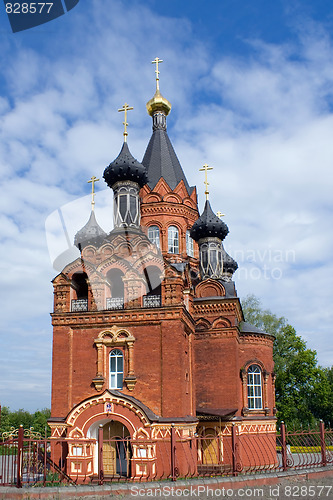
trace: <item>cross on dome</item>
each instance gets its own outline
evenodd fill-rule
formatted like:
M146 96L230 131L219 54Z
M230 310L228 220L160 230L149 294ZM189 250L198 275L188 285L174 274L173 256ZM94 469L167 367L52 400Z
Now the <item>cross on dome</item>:
M219 210L216 215L220 218L224 216L226 215L221 212Z
M155 73L156 75L156 90L159 90L159 74L160 72L158 68L159 63L162 63L163 61L164 60L160 60L157 56L151 63L156 65Z
M95 195L95 183L99 181L101 179L99 179L94 176L92 176L90 180L87 181L87 183L91 183L92 185L92 194L91 192L92 198L91 204L92 206L92 211L94 211L95 201L94 199Z
M209 167L208 164L204 164L203 167L198 171L204 171L205 173L205 180L204 182L205 186L205 190L206 200L208 200L209 190L208 192L208 187L209 183L207 177L207 171L209 170L213 170L213 167Z
M127 111L132 110L135 108L131 107L126 103L125 103L122 108L118 109L118 112L124 112L124 123L123 121L124 129L124 133L123 131L124 138L124 142L127 142L127 134L128 136L127 129L128 124L127 121Z

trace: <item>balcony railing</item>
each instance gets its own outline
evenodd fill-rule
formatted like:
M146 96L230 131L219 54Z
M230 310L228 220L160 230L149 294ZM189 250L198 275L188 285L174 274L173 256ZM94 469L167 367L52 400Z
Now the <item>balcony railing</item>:
M108 310L123 309L124 307L124 298L122 297L115 297L113 298L107 298L106 301L106 309Z
M75 299L71 301L71 311L74 312L81 312L88 311L88 299Z
M160 307L161 305L161 296L159 295L146 295L144 296L143 297L143 307L146 308L153 308Z

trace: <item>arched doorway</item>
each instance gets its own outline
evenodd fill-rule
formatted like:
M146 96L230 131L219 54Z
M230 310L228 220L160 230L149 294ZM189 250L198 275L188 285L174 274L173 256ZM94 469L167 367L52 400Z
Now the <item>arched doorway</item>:
M130 466L131 451L130 440L130 434L128 430L121 422L115 421L110 421L103 426L103 463L104 477L119 476L129 477L131 475Z

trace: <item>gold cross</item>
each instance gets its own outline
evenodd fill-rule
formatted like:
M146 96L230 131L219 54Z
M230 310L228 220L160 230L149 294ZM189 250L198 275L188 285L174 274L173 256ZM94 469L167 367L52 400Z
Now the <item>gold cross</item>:
M91 183L92 185L92 203L91 201L92 207L92 211L94 211L95 201L94 199L95 195L95 183L101 179L97 179L94 175L93 177L92 175L91 180L87 181L87 183Z
M218 218L222 218L220 217L225 216L225 214L224 214L219 211L217 213Z
M204 182L206 190L205 188L206 201L207 200L208 200L209 191L208 190L208 186L209 184L207 178L207 171L209 170L213 170L213 167L209 167L206 163L205 165L204 163L203 168L199 169L199 171L205 171L205 180Z
M129 106L127 103L125 103L122 108L118 109L118 112L120 112L124 111L124 123L123 121L124 129L124 133L123 131L124 138L124 142L127 142L127 134L128 136L127 129L128 124L127 121L127 111L129 110L133 110L134 108Z
M156 90L159 90L159 74L160 72L158 68L159 63L162 63L163 61L164 60L160 60L157 56L151 63L156 65L155 73L156 75Z

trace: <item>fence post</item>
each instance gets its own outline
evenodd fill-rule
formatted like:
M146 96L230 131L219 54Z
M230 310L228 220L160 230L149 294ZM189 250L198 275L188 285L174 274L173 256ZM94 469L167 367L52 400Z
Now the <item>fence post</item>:
M45 486L47 477L47 442L45 438L44 443L44 455L43 460L44 458L43 473L43 486Z
M175 443L175 429L174 424L171 424L171 438L170 442L171 446L171 475L172 481L176 481L175 461L176 448Z
M24 430L22 425L20 425L18 432L18 439L17 444L18 442L17 459L17 488L22 488L22 469L23 449L23 444Z
M232 442L232 468L233 476L237 476L238 475L237 468L237 441L236 426L234 425L233 424L231 428L232 434L231 432Z
M99 484L102 485L104 480L103 460L103 428L102 423L99 427L98 432L98 460L99 474L98 472L99 480Z
M324 420L320 420L320 436L321 456L321 462L323 466L326 466L327 464L326 450L325 437L325 425L323 421Z
M281 446L282 462L282 466L284 471L288 470L287 469L287 457L286 438L286 431L285 424L282 420L280 429L281 435Z

